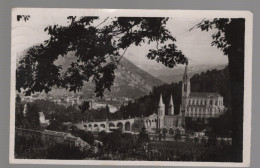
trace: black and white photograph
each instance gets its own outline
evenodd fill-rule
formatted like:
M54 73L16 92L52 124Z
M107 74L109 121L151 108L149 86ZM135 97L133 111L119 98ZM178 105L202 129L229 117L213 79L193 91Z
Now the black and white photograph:
M10 164L59 164L82 165L136 165L159 166L250 166L251 116L252 36L253 14L247 11L149 10L120 9L12 8L11 53L10 147Z

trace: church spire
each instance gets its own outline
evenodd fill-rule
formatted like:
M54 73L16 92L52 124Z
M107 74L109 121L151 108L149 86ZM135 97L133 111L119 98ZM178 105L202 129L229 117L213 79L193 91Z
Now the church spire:
M170 98L169 106L173 106L173 101L172 94Z
M158 108L158 120L159 124L158 122L158 128L162 129L164 126L164 122L165 110L165 106L162 99L162 94L160 94L160 98Z
M187 80L188 76L188 66L189 65L185 64L185 69L184 73L183 80Z
M160 94L159 106L163 106L164 104L162 98L162 94Z
M168 109L168 115L174 115L174 108L172 95L171 95L169 104Z
M190 93L190 79L188 75L188 66L186 63L185 67L184 76L183 74L182 89L182 105L186 105L187 103L187 98L189 97Z
M187 64L185 64L185 74L187 74L187 70L188 70Z

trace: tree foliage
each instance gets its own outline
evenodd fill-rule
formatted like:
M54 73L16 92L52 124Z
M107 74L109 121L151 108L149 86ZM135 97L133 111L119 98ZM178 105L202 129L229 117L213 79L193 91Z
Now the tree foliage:
M217 135L223 137L230 137L232 130L232 113L230 109L226 111L223 115L218 118L214 119L210 121L209 125L212 129L211 131Z
M29 20L30 19L30 15L17 15L17 20L18 22L22 20L26 21L25 22Z
M82 130L76 129L75 129L71 132L74 136L79 137L83 140L91 145L93 145L95 137L94 139L94 137L93 133L89 131Z
M137 140L139 144L143 144L145 142L149 142L150 140L148 133L147 133L145 128L143 127L140 132L138 136L138 140Z
M58 132L64 131L62 122L59 122L61 121L54 119L56 120L51 120L50 125L47 125L49 126L45 129L55 131L60 131Z
M81 105L80 104L79 108L83 114L86 110L89 110L90 106L90 102L84 101L83 101Z
M40 127L39 112L40 112L38 107L34 104L32 103L30 104L31 103L27 104L27 106L26 119L29 124L28 127L31 129L39 129Z
M116 152L118 151L122 153L126 153L133 148L136 144L134 135L129 133L122 133L122 131L118 129L114 130L112 131L114 132L106 133L105 131L101 131L98 135L99 140L101 140L104 144L105 150L109 151Z
M102 97L105 89L109 89L109 92L115 78L114 70L117 69L120 60L129 46L134 45L139 46L143 43L148 43L157 42L157 50L151 49L147 55L148 58L162 63L166 66L172 68L178 64L183 64L188 62L186 58L174 43L176 40L166 28L166 24L169 18L127 17L119 17L113 18L107 17L104 21L97 25L100 17L80 17L68 16L69 23L67 26L55 25L49 26L44 29L50 37L50 38L40 45L36 45L30 48L24 57L20 61L16 73L16 89L21 92L23 88L26 95L30 95L31 93L44 91L49 92L55 86L62 87L75 92L81 89L85 82L92 81L95 85L95 90L96 96ZM74 52L76 57L76 61L72 62L66 70L61 66L54 63L59 57L63 57L69 52Z
M212 20L205 20L199 24L198 25L197 27L201 29L203 31L208 31L211 29L216 30L216 31L212 36L213 41L212 41L211 45L216 47L223 51L224 54L228 56L229 55L231 54L233 48L238 47L235 45L237 42L235 36L237 35L232 32L232 30L236 27L234 27L237 21L238 23L238 19L220 18L216 18Z
M140 132L144 127L144 125L141 119L137 119L137 121L136 119L132 125L132 131L135 132Z

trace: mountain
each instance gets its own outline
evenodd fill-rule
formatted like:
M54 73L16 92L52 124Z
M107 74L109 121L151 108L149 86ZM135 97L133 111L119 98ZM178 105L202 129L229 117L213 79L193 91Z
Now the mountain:
M111 88L111 92L107 91L105 91L105 97L110 97L114 98L119 97L126 97L134 99L148 94L152 90L153 86L158 86L163 84L165 83L153 76L141 69L134 65L132 62L125 58L122 58L120 62L119 68L115 71L115 80L113 85ZM69 67L71 63L75 61L75 57L73 53L68 53L65 57L61 57L56 61L55 62L56 65L62 65L63 69L65 70ZM87 82L89 83L85 83L80 93L78 93L82 95L85 97L92 97L94 94L94 84L91 82ZM50 94L57 95L64 94L65 89L54 88L50 93Z
M209 70L214 70L212 69L221 70L223 69L228 65L226 64L222 65L197 65L189 66L188 69L190 77L191 77L196 74L201 74L199 73L205 72ZM156 77L166 83L178 82L182 80L184 71L184 68L177 68L174 73L173 72L170 76L169 74L165 75L160 75Z
M116 76L114 84L111 92L106 92L106 94L115 97L126 97L137 98L144 95L148 94L152 89L153 86L158 86L163 84L165 83L146 72L136 66L131 62L125 58L122 58L120 62L120 68L116 70L115 75Z

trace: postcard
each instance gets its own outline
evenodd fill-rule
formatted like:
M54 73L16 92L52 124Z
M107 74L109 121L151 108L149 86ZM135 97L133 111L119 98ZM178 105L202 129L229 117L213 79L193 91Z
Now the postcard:
M241 167L250 165L251 123L252 42L253 14L248 11L181 10L97 9L41 8L13 8L12 13L11 59L10 150L9 160L11 164L109 165L184 166L202 166Z

